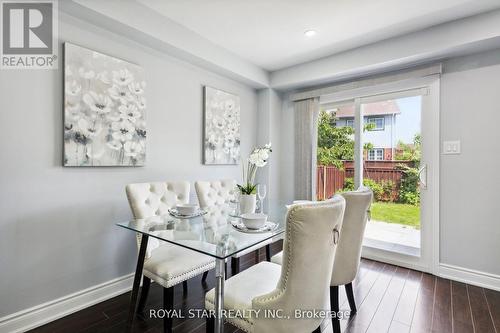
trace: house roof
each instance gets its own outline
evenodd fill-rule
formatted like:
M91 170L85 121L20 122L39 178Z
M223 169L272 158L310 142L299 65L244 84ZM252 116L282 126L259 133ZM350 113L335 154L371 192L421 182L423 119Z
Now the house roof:
M400 114L401 112L396 102L391 100L389 101L384 101L366 104L364 108L364 116L390 115L395 114ZM339 107L336 111L336 118L349 118L354 117L354 105L350 105L348 106L343 106Z

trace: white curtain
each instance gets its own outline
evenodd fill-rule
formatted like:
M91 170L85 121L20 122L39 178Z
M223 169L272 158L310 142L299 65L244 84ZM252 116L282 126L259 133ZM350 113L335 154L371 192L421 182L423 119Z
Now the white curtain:
M316 200L316 174L317 134L317 126L319 111L319 98L312 98L294 102L295 124L295 198L301 200Z

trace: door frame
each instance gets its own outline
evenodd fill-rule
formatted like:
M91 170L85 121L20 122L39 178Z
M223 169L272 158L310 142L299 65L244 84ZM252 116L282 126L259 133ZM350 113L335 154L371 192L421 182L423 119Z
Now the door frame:
M423 77L407 79L400 81L381 84L376 86L359 88L334 93L326 96L327 103L337 104L351 101L355 107L355 119L354 123L355 131L355 184L359 184L363 171L363 149L362 130L363 122L361 106L362 102L370 102L386 99L390 94L394 98L400 98L411 95L414 90L421 89L422 101L422 110L428 110L426 114L422 113L422 123L425 122L428 133L423 140L422 148L426 150L426 159L421 162L428 165L426 178L428 182L432 187L426 202L426 209L422 210L421 220L430 221L421 227L421 257L408 256L385 250L362 246L362 257L435 274L439 272L439 237L439 196L440 190L439 185L440 155L440 75L436 74Z

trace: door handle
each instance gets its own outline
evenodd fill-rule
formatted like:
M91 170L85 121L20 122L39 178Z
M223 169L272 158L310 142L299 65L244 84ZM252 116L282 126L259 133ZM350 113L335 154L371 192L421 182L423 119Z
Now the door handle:
M423 166L419 168L418 173L419 180L422 188L425 189L427 189L427 164L424 164Z

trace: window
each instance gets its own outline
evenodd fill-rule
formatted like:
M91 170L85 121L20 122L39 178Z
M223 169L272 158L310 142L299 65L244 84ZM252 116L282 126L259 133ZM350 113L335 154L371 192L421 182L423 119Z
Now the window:
M354 119L347 119L346 122L346 126L349 127L354 128Z
M372 149L368 151L368 160L373 161L379 161L384 160L384 149L382 148L375 148L377 149Z
M373 128L369 130L375 131L379 130L384 130L385 128L385 119L381 117L382 118L368 118L367 120L367 124L374 124Z

